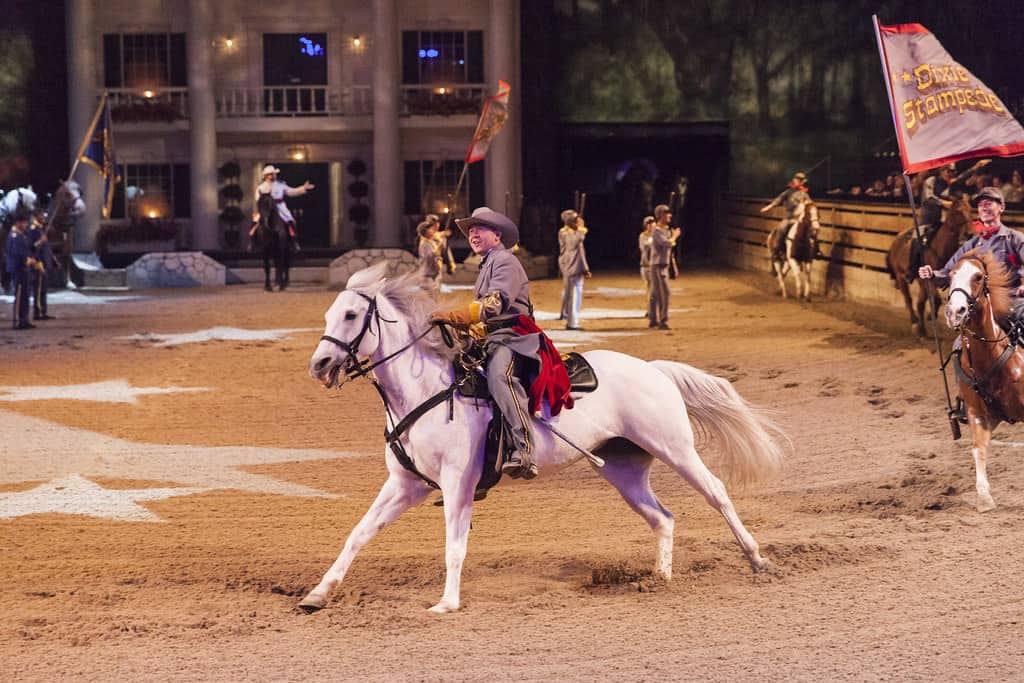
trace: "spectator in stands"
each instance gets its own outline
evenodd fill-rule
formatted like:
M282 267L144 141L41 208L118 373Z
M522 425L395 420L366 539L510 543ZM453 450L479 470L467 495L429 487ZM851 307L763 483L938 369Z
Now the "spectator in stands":
M1018 203L1024 201L1024 184L1019 170L1014 170L1011 175L1010 180L1000 188L1006 203Z
M858 185L854 185L850 187L847 195L853 198L860 197L862 194L862 188Z
M886 189L885 182L880 179L875 179L870 186L864 191L864 195L873 198L883 198L890 195L889 194Z

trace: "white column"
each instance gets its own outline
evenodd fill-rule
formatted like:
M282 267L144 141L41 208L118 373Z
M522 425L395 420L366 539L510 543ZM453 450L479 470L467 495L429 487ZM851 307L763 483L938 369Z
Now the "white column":
M219 247L218 212L218 190L216 160L217 156L215 118L214 80L210 54L211 46L212 3L202 0L190 0L188 5L189 17L189 28L187 39L191 158L190 165L191 187L191 217L192 231L191 248L210 251Z
M373 163L372 172L373 200L371 217L373 228L371 244L380 247L398 247L401 242L401 216L402 198L400 140L398 124L400 83L400 47L395 0L374 0L373 5Z
M98 39L93 32L93 0L68 0L66 6L66 32L68 75L70 168L73 166L81 144L98 106L98 73L95 47ZM93 168L80 163L74 178L80 183L87 209L86 213L77 219L73 241L74 250L78 252L94 250L100 222L103 199L103 180ZM114 138L116 146L117 137L115 129Z
M343 189L345 185L342 163L338 161L332 161L329 165L330 223L330 247L339 246L342 242L342 234L343 218L345 209L343 200L344 194Z
M509 101L509 115L504 128L492 142L485 161L486 166L485 177L487 205L497 211L505 211L505 192L509 192L512 218L517 221L519 207L519 195L521 191L520 118L522 92L518 66L519 25L518 20L518 2L514 0L489 0L489 17L485 53L488 94L495 92L499 78L510 84L512 89Z

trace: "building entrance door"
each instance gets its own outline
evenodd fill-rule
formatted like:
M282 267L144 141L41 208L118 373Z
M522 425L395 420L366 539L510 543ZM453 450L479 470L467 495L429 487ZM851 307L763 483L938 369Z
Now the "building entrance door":
M280 169L279 180L292 187L299 187L307 180L316 186L304 195L296 197L287 197L286 201L292 214L296 220L299 244L303 247L329 247L331 231L330 218L329 165L325 163L280 163L275 165Z

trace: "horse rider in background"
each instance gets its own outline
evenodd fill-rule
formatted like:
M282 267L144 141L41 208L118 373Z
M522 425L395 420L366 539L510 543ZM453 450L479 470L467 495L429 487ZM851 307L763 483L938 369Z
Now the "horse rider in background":
M573 209L562 211L561 217L563 224L559 232L559 269L563 279L562 310L566 315L566 330L581 330L579 323L584 278L591 277L584 243L588 230L583 223L582 217Z
M671 226L673 215L668 205L661 204L654 208L655 222L652 226L650 263L648 271L651 285L651 294L649 300L649 327L668 330L669 290L669 267L676 242L681 233L681 228Z
M262 170L262 182L258 185L255 199L258 203L259 196L263 194L270 194L275 204L278 214L287 227L289 246L298 250L296 222L287 205L285 198L301 196L310 190L314 189L314 185L307 180L300 187L292 187L277 179L280 169L268 163Z
M797 210L801 204L811 199L805 183L808 176L802 172L796 172L786 188L767 205L760 209L760 213L766 213L776 206L783 206L785 213L777 227L769 237L770 244L774 236L775 251L782 253L784 259L787 232L790 226L795 219Z

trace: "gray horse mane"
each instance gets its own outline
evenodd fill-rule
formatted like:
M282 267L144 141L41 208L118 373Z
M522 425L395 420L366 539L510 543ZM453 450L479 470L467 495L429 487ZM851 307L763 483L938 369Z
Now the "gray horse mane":
M417 269L391 278L386 277L396 269L391 262L380 262L352 275L345 288L370 297L378 297L387 301L400 316L400 323L407 325L409 339L416 337L431 325L430 315L437 310L438 302L433 293L422 287L423 279ZM461 345L457 339L454 348L449 348L445 343L440 333L435 329L420 342L421 346L445 360L452 360L461 349ZM389 325L385 322L381 325Z

